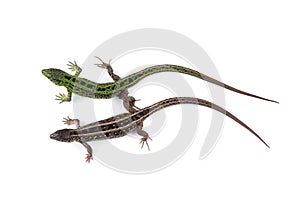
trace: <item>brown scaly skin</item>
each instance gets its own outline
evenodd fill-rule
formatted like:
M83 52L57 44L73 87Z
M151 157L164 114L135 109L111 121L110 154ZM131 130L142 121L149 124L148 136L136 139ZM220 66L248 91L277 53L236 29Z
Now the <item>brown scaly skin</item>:
M194 104L203 106L211 108L220 112L232 119L245 128L258 138L262 142L268 147L267 143L254 131L247 125L232 114L226 110L217 105L205 100L191 97L174 97L176 98L171 98L161 101L132 113L125 113L121 114L102 120L82 126L79 125L79 120L77 119L64 118L64 123L69 125L74 124L78 127L75 129L65 129L59 130L50 135L50 138L58 141L65 142L73 142L75 141L80 143L86 148L88 153L86 159L88 163L92 158L92 149L87 142L97 140L102 140L116 138L121 137L126 135L130 132L136 130L138 134L142 136L141 140L142 148L146 144L149 150L149 146L147 141L149 137L148 133L142 130L142 124L144 120L152 114L162 109L173 105L184 104Z

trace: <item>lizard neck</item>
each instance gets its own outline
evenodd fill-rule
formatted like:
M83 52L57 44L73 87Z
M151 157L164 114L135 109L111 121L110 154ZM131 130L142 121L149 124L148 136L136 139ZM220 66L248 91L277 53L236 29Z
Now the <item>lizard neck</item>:
M68 142L79 141L80 137L79 139L78 134L76 130L77 129L62 129L60 130L59 130L55 132L50 135L50 138L61 142Z

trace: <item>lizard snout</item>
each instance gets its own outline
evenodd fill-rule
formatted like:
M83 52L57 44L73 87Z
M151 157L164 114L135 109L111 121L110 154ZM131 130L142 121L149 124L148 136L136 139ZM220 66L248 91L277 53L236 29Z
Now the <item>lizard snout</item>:
M51 134L50 137L52 139L63 142L70 142L74 141L72 140L70 135L73 130L74 129L61 129L63 130L59 130Z
M59 137L59 133L55 132L56 133L52 133L50 136L51 139L53 139L57 140Z
M43 75L48 78L51 78L51 74L49 69L43 69L42 72Z
M57 85L61 85L62 81L63 77L64 79L64 74L66 74L65 72L59 69L51 68L47 69L43 69L42 72L43 75L55 84Z

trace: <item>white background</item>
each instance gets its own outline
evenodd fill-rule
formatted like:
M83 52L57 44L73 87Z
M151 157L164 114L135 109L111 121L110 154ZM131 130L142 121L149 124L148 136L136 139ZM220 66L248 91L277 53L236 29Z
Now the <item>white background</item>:
M0 175L1 199L18 199L22 198L39 199L114 199L118 198L127 199L187 198L192 199L275 199L299 199L299 154L300 150L298 121L299 117L298 91L299 81L298 74L300 45L299 6L296 1L201 1L177 3L173 1L153 1L147 3L140 1L89 1L80 4L73 1L53 1L47 3L40 1L20 1L0 2L0 9L1 97L1 170ZM72 103L60 105L53 100L55 94L64 90L53 85L41 75L41 69L51 67L66 69L65 62L76 59L80 64L102 42L117 34L134 29L151 27L169 29L184 34L198 43L209 55L217 67L223 81L248 91L281 101L279 105L249 98L226 91L226 108L234 113L256 130L271 146L270 150L266 148L255 138L235 123L226 119L221 138L213 152L203 160L197 160L205 132L200 127L205 121L199 124L199 134L190 149L178 162L159 172L145 175L130 175L117 172L95 162L87 165L83 159L85 153L81 147L76 144L63 144L49 139L49 133L64 127L61 122L61 118L67 115L72 115ZM195 80L203 89L196 96L206 98L206 85L201 81ZM210 110L199 108L201 118L210 117ZM166 96L155 96L154 101L138 102L142 106L160 100ZM150 92L141 94L145 100L152 98ZM110 105L110 100L104 100L102 104ZM103 118L111 115L103 113ZM140 150L136 140L137 152ZM172 112L172 107L165 112ZM116 64L116 70L120 70Z

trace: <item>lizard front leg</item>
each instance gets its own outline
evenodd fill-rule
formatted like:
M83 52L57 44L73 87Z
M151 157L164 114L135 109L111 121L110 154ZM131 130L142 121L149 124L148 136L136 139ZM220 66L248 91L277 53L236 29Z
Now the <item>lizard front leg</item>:
M90 145L84 141L82 140L77 141L80 143L86 148L88 153L86 155L86 162L88 162L88 163L93 159L92 155L93 151ZM80 127L80 121L77 119L72 119L68 116L69 117L63 118L63 120L64 124L71 125L75 125L77 129L78 128Z
M58 103L69 102L70 102L72 98L72 91L71 89L67 89L67 95L63 93L59 93L58 96L57 94L55 100L61 101Z
M62 122L64 122L64 124L71 125L73 125L74 124L78 130L79 126L80 128L80 121L77 119L70 119L69 116L65 118L64 117Z
M56 100L60 101L60 103L66 102L70 102L72 98L72 89L67 88L67 95L63 93L58 93L60 94L56 95L55 101ZM79 76L82 71L82 69L77 65L76 61L72 62L69 61L67 65L71 71L75 72L74 76L77 77Z
M82 69L77 65L76 61L73 62L69 61L67 65L71 71L75 72L74 76L78 77L82 71Z

